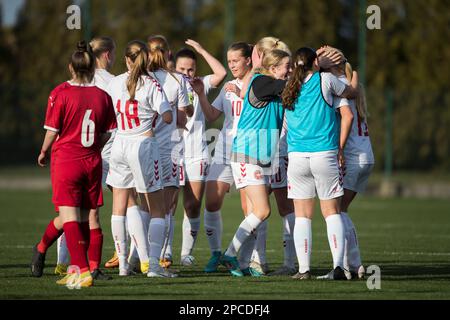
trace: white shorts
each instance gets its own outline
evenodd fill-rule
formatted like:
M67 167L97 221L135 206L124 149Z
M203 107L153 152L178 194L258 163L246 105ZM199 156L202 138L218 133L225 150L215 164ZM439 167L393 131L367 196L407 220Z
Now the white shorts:
M106 184L106 180L109 170L109 163L111 155L111 151L112 145L117 131L113 131L110 138L106 143L103 148L101 153L102 161L102 185L105 186Z
M158 144L154 137L136 136L138 137L124 137L117 134L112 145L110 164L109 162L110 169L106 181L106 183L114 188L136 188L137 192L142 193L153 192L162 189L162 170L160 163Z
M180 171L180 175L179 182L180 186L185 186L186 181L199 182L204 182L208 175L209 163L209 159L194 159L196 160L188 159L184 159L180 162L182 163L179 167Z
M170 154L166 155L162 155L160 156L162 165L163 179L162 184L163 182L163 187L179 187L179 168L178 164L173 162Z
M270 175L264 175L264 169L258 165L243 163L231 162L231 165L234 179L237 190L248 186L255 185L269 185Z
M343 185L342 176L339 169L337 158L337 151L327 151L323 152L303 153L293 152L289 153L288 182L288 199L310 199L316 197L316 189L319 200L328 200L337 198L343 195Z
M102 186L105 187L106 185L106 181L109 170L109 158L107 159L102 157Z
M226 183L230 185L231 187L234 183L234 181L233 174L231 164L226 164L213 162L210 166L208 175L206 179L206 181L218 181Z
M287 156L285 157L281 157L279 158L278 167L275 174L270 177L270 182L272 190L273 189L286 188L287 186L287 174L289 158Z
M361 193L365 191L368 181L370 175L375 164L346 164L346 171L344 175L343 181L343 185L344 189L347 189L359 193Z

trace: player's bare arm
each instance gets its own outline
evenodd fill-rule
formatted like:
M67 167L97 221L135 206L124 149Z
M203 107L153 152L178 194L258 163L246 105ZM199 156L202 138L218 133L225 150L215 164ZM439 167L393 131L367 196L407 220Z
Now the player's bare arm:
M200 104L203 112L207 120L211 122L216 120L221 116L222 112L214 108L210 103L204 91L204 86L203 81L199 78L195 78L190 81L190 83L193 89L197 94L199 98Z
M54 131L48 130L47 129L46 133L42 147L40 153L38 157L38 165L44 168L47 164L48 159L50 150L52 145L56 139L58 135L58 133Z
M218 87L225 78L227 74L225 67L221 63L221 62L214 57L197 42L189 38L185 43L190 46L194 48L205 60L213 71L213 75L211 76L210 83L212 87Z

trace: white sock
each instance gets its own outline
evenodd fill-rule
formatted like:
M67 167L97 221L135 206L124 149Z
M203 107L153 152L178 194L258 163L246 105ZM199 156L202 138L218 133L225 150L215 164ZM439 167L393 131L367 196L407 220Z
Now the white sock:
M345 243L345 231L341 215L339 214L332 214L326 218L327 230L328 239L333 259L333 268L339 267L343 268L344 251Z
M150 265L154 267L159 265L159 261L161 253L162 248L164 243L166 226L165 225L165 218L151 218L149 226L149 241L150 245L149 256Z
M170 218L170 223L169 236L168 243L167 247L166 252L168 255L172 256L173 252L173 243L175 227L175 217L171 211Z
M312 240L311 219L306 218L302 217L295 217L295 223L293 237L294 238L295 248L299 266L299 272L303 273L310 270L310 262L311 254Z
M257 229L256 236L256 241L255 246L253 252L252 260L259 263L260 265L266 264L266 250L267 228L267 220L266 220L261 223Z
M111 228L114 241L115 248L119 259L119 268L122 269L126 268L127 264L127 252L126 225L125 216L111 215Z
M191 255L195 242L197 238L198 232L200 228L200 221L201 223L200 217L196 218L189 218L185 215L184 214L183 225L183 234L181 256Z
M294 212L282 217L283 227L283 237L284 259L284 266L291 268L295 268L295 262L296 256L294 240L293 236L294 230L295 220L295 216Z
M238 258L239 265L241 269L245 269L249 267L252 258L252 254L254 251L257 240L256 232L252 233L251 233L244 243L243 242L239 251Z
M70 257L67 246L65 235L65 233L61 233L63 234L58 238L57 243L57 264L66 264L66 265L70 264Z
M221 251L222 249L221 242L223 230L223 226L221 212L220 210L216 211L209 211L205 209L204 212L204 227L207 237L211 253L217 251Z
M243 243L245 242L252 232L254 233L258 227L262 222L257 216L250 212L247 217L242 221L235 234L228 248L225 253L226 255L235 257L239 251Z
M344 266L347 270L356 271L362 265L358 241L355 227L349 215L345 212L341 212L341 216L344 224L345 230L345 247L344 262Z
M172 256L172 248L174 229L175 225L174 227L175 220L171 210L169 213L165 215L165 226L166 224L165 237L164 244L162 249L160 258L162 259L165 257Z
M132 242L137 250L141 263L147 262L149 257L148 255L147 236L147 228L145 228L142 219L140 211L138 206L134 206L127 209L127 219L130 237Z

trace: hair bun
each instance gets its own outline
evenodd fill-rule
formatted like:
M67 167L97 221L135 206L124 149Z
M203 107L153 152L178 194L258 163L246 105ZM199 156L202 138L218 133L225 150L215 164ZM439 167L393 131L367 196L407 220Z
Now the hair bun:
M80 52L90 52L92 50L91 47L86 41L82 40L77 43L77 51Z
M77 50L80 52L87 52L87 43L83 40L84 41L79 41L77 44Z

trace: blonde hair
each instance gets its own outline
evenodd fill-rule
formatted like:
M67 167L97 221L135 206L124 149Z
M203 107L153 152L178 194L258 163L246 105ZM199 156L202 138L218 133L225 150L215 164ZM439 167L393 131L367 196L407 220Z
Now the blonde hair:
M141 76L145 75L149 76L147 68L148 68L148 50L146 44L143 42L138 40L134 40L129 42L126 48L125 56L130 59L132 63L131 67L130 74L127 80L127 88L130 96L130 100L134 100L135 96L136 89L138 85L142 85L142 81Z
M169 73L178 83L180 83L179 79L174 75L168 66L168 62L166 54L170 51L168 43L165 37L161 35L154 36L150 36L147 41L149 52L150 59L148 68L150 72L154 72L160 69L162 69Z
M168 70L167 65L167 60L166 55L169 51L169 47L166 39L162 36L152 36L148 38L147 43L150 55L149 68L150 71L155 71L161 69Z
M277 38L273 37L264 37L257 42L255 46L259 54L263 53L264 55L268 52L275 49L281 50L287 52L290 56L291 52L288 46L284 42Z
M366 121L369 115L367 107L365 90L364 86L360 83L358 85L358 95L356 98L356 109L358 114L358 118L362 121ZM352 67L350 63L346 62L345 65L345 74L348 81L351 82L353 73L353 71Z
M91 45L93 55L97 58L100 58L101 54L105 53L106 52L112 52L115 48L115 44L113 39L109 37L94 37L90 42L90 47Z
M272 66L276 67L280 65L282 60L286 57L290 57L289 53L283 50L278 49L274 49L265 53L265 54L262 61L261 66L257 72L268 76L273 77L272 72L271 74L270 69Z

